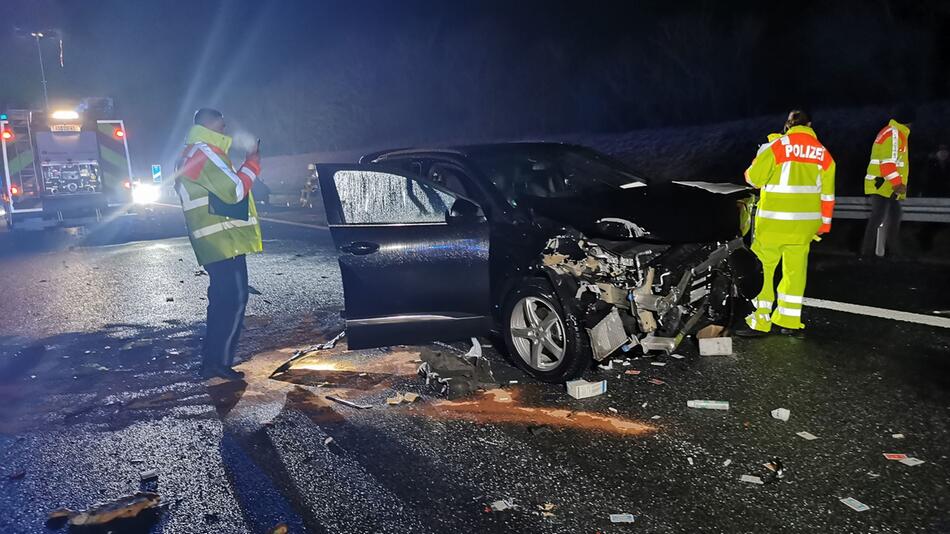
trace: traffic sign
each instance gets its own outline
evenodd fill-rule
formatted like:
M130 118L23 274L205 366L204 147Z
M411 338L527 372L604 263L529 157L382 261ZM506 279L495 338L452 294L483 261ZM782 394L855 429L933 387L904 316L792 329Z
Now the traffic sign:
M152 178L154 183L162 183L161 165L153 164L151 167Z

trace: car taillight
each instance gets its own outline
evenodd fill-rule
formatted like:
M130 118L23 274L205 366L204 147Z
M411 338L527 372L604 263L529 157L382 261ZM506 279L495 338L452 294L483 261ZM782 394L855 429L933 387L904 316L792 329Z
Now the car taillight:
M15 137L14 133L10 130L9 129L5 129L1 132L0 133L0 138L1 136L4 141L12 141Z
M11 185L10 191L12 195L19 195L20 192L18 187L14 185L12 187Z

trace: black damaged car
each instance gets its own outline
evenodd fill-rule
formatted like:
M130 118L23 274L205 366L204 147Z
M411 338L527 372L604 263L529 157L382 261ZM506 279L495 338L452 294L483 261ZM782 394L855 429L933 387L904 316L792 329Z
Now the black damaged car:
M673 351L684 337L709 324L727 324L734 318L736 301L754 290L754 264L743 242L751 221L752 193L743 186L697 182L651 183L614 159L582 146L553 143L507 143L436 149L394 150L365 155L358 164L319 164L315 166L342 274L348 344L353 349L465 339L475 336L500 336L511 359L525 371L544 381L560 382L580 376L592 363L624 351Z

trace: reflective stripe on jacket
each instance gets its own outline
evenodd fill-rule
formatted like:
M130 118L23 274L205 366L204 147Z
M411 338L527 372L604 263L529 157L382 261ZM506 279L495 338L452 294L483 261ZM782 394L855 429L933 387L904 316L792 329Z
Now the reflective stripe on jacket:
M254 180L260 172L260 165L257 158L249 158L238 170L234 170L227 154L232 138L197 125L190 130L177 170L176 189L180 198L192 246L199 264L204 265L244 254L262 252L261 233L251 189ZM209 213L209 191L226 203L234 204L248 198L249 217L247 221Z
M875 194L890 198L894 194L893 187L903 183L906 187L909 174L909 144L908 140L910 133L909 127L892 119L878 134L872 146L871 157L866 173L864 190L866 195ZM884 181L879 189L876 184L878 177L883 177ZM901 200L906 199L906 192L896 197Z
M830 153L818 140L814 130L806 126L794 126L784 135L774 139L770 136L771 142L761 149L745 173L746 182L762 191L756 215L755 238L777 243L801 244L810 243L814 235L830 231L835 198L834 193L835 163Z

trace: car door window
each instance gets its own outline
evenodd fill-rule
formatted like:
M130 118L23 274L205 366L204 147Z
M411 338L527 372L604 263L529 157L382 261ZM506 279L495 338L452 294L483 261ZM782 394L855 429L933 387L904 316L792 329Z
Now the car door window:
M334 182L341 204L344 224L401 224L424 223L445 223L447 213L456 197L429 184L402 176L378 171L354 170L339 170L334 175Z

